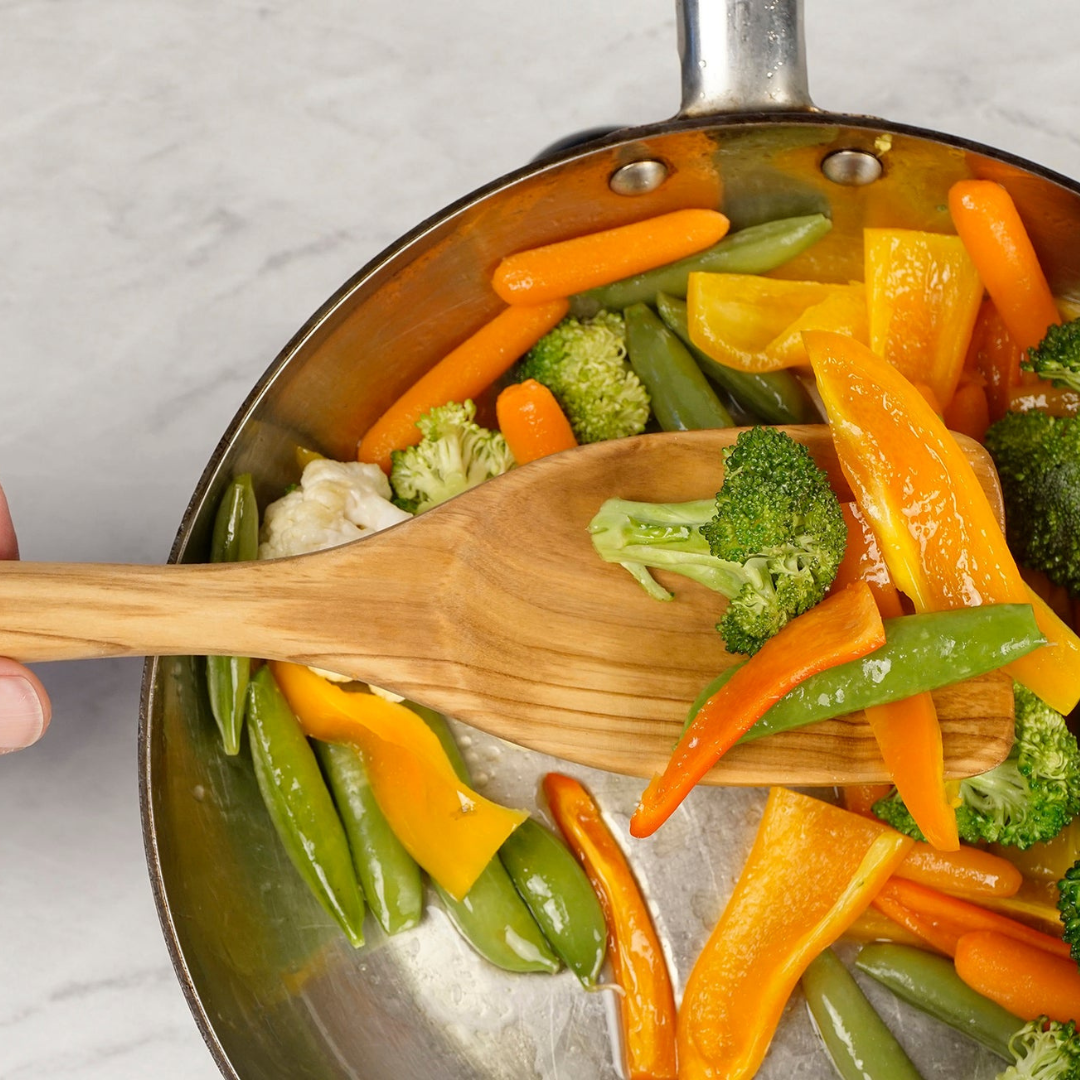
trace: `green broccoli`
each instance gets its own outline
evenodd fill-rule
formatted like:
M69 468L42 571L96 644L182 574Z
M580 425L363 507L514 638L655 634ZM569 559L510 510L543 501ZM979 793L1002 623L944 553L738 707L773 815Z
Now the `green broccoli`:
M1009 1049L1016 1061L998 1075L996 1080L1080 1080L1080 1040L1074 1020L1064 1023L1041 1016L1022 1026L1009 1040Z
M968 843L995 842L1024 849L1032 844L1053 839L1080 811L1080 750L1063 717L1026 688L1014 682L1015 742L1006 760L988 772L959 781L961 805L957 808L957 822L960 838ZM874 804L873 813L899 831L919 839L925 839L896 791Z
M1050 326L1041 342L1036 346L1028 350L1026 359L1020 366L1053 381L1054 386L1068 388L1080 392L1080 319Z
M639 434L643 431L649 418L650 402L648 392L627 362L625 325L621 314L602 311L591 319L582 321L572 317L563 320L528 352L518 366L516 374L520 381L535 379L550 389L564 411L579 442L588 443Z
M1077 860L1065 873L1064 877L1057 883L1058 891L1057 906L1063 927L1063 938L1070 944L1072 958L1080 964L1080 860Z
M776 428L756 427L740 434L734 446L723 451L725 479L716 499L677 504L637 503L619 499L608 500L590 524L593 544L603 559L623 565L655 598L670 599L670 594L651 577L649 567L677 572L726 596L730 602L717 627L731 652L753 654L788 622L822 600L838 569L846 545L846 529L839 502L806 448Z
M1068 588L1074 596L1080 595L1080 417L1053 417L1038 411L1008 413L988 429L984 442L994 461L1001 481L1006 515L1007 545L1021 564L1045 573L1050 580Z
M474 422L475 405L468 399L463 404L451 403L433 408L416 421L424 436L417 445L392 452L390 481L396 505L413 513L419 513L514 467L515 461L501 433L485 429Z

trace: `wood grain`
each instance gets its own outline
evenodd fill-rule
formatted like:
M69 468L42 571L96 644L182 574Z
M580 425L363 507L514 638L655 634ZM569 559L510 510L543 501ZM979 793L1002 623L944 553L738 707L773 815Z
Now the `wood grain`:
M655 602L622 568L604 563L595 555L586 527L604 499L616 495L635 500L678 501L712 496L722 481L721 451L739 432L727 430L643 436L583 447L524 466L399 526L349 545L301 557L257 563L154 567L15 563L0 564L0 653L26 662L106 656L211 653L260 656L312 664L386 687L508 740L576 762L648 777L665 762L700 686L735 661L714 629L724 599L679 576L666 581L677 595L674 603ZM708 781L729 784L816 784L885 779L885 772L867 724L857 715L740 747L716 768ZM1012 741L1013 715L1009 681L996 673L936 692L950 776L983 772L1004 758ZM848 493L825 426L786 429L808 446L843 498ZM973 442L967 449L984 486L1000 508L996 475L986 453Z

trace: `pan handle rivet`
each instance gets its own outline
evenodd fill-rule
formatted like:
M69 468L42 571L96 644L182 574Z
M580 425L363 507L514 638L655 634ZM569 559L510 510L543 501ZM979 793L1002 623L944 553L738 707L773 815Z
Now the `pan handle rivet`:
M668 176L668 168L662 161L647 159L633 162L619 168L610 176L609 185L612 191L619 195L634 196L652 192L661 186Z
M846 149L832 152L823 159L821 166L823 174L832 182L847 186L865 186L877 180L883 175L883 166L879 158L867 151Z

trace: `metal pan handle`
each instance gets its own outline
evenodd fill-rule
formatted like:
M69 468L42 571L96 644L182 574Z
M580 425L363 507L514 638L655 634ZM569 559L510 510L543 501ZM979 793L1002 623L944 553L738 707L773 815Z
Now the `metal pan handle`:
M764 111L814 111L808 88L801 0L676 0L682 77L682 102L678 118Z

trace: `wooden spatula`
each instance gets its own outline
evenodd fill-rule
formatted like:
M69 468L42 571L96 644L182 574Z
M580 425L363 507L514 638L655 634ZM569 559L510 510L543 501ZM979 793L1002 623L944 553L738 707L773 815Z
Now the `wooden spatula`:
M391 689L510 741L583 764L648 777L666 762L691 702L706 682L734 661L714 627L725 600L681 576L665 581L677 595L672 604L652 600L623 569L599 560L586 528L605 498L672 502L713 496L722 481L721 449L735 440L736 429L642 436L583 447L521 467L399 526L342 547L300 557L256 563L152 567L16 563L0 563L0 654L30 661L116 656L218 653L290 660L325 668ZM869 726L855 715L737 747L708 777L717 784L826 784L886 779ZM990 769L1007 755L1013 732L1011 680L995 673L935 692L943 730L948 775L971 775ZM826 427L786 429L809 447L842 498L848 494ZM971 442L970 456L991 498L1000 506L996 472L982 448Z

